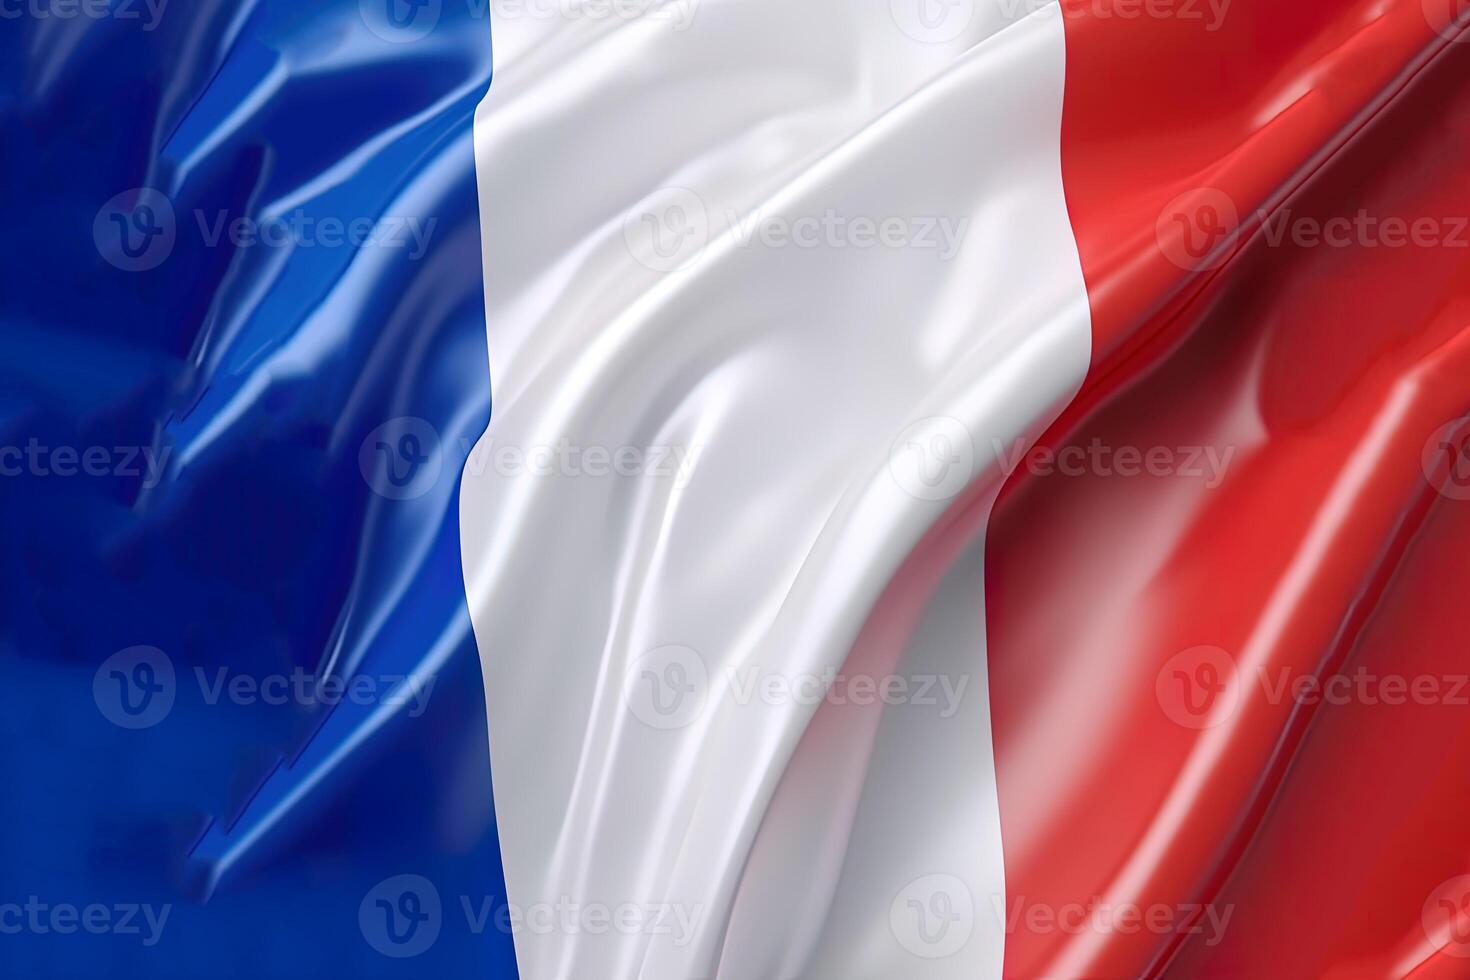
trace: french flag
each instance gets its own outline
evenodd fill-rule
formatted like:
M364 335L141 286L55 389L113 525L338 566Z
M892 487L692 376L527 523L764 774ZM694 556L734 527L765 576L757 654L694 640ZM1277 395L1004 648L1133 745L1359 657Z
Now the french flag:
M1451 0L640 0L0 0L0 163L11 233L0 240L0 569L0 776L0 974L22 977L520 977L526 980L975 980L979 978L1470 978L1470 185L1470 3Z

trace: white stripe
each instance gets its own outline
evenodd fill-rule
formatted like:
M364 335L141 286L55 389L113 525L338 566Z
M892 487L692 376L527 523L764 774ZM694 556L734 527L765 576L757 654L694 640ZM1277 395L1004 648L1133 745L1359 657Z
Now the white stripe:
M466 586L484 668L497 812L510 901L529 915L515 942L526 979L998 977L1004 936L993 911L1004 892L980 602L985 519L1001 477L994 450L1039 433L1080 386L1091 351L1086 295L1062 195L1059 142L1064 57L1060 17L924 0L686 0L677 14L622 21L607 4L495 19L497 75L476 120L493 404L491 427L467 464L461 505ZM858 673L967 684L950 713L923 699L860 705L847 677L824 699L822 686L846 665ZM661 466L661 446L683 450L683 468Z

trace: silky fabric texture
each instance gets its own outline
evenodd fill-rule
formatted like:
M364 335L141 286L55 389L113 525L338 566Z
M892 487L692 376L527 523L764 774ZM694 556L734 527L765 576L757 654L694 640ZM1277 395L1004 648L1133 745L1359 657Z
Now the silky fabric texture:
M1004 941L994 918L946 932L960 947L929 959L920 931L931 906L987 907L1004 892L979 612L983 520L1002 478L997 450L1035 437L1076 390L1091 356L1085 294L1061 194L1059 140L1064 55L1061 19L991 4L945 39L883 2L704 2L689 23L670 16L611 24L576 19L499 24L497 82L476 118L494 419L466 469L461 499L466 585L483 663L499 825L512 902L663 911L647 928L516 937L523 977L971 977L999 972ZM794 686L847 668L873 677L968 679L949 714L914 699L894 704L754 693L745 685L771 679ZM803 246L801 222L831 216L951 230L952 247L858 245L833 232ZM647 469L608 470L621 451Z
M385 497L373 467L373 432L406 416L434 427L444 448L479 438L490 412L472 137L473 111L491 81L490 22L448 3L431 32L406 45L367 16L382 8L350 0L163 3L7 4L0 20L0 173L7 227L0 248L0 445L37 450L44 467L5 453L0 481L0 671L0 777L7 787L0 811L0 974L11 977L515 976L510 934L466 926L456 895L503 899L479 673L459 569L456 465L410 500ZM446 914L434 943L409 960L378 951L373 889L403 873L436 887ZM315 683L366 681L381 693L392 678L413 678L426 699L317 697ZM52 929L51 910L68 907L111 915L108 931L82 916ZM368 241L344 233L353 221L379 229Z
M1465 312L1470 269L1466 77L1470 56L1455 5L1413 2L1233 4L1217 30L1180 18L1109 20L1088 3L1066 5L1068 90L1062 132L1064 179L1093 313L1094 363L1078 396L1032 459L1086 459L1093 450L1179 453L1175 469L1157 474L1021 466L1003 491L987 540L986 581L993 721L1007 883L1006 976L1348 977L1467 976L1465 773L1464 547L1463 450L1470 399ZM1068 928L1032 913L1067 909Z

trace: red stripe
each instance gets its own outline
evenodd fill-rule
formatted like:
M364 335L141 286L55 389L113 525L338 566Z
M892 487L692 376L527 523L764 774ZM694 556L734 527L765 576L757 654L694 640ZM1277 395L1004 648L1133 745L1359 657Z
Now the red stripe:
M1235 0L1217 32L1197 20L1118 15L1147 6L1122 0L1067 0L1068 73L1062 143L1065 185L1094 316L1094 364L1081 396L1042 441L1086 472L1072 476L1040 463L1011 479L990 524L986 579L992 699L1010 921L1007 976L1403 976L1418 963L1426 976L1470 975L1470 949L1425 931L1424 907L1440 884L1470 869L1470 707L1446 703L1456 674L1470 674L1470 503L1436 493L1420 460L1434 430L1470 410L1470 232L1454 219L1470 216L1470 44L1448 43L1418 0L1385 3ZM1193 729L1174 668L1196 678L1200 646L1221 648L1237 666L1237 711L1224 725ZM1234 453L1217 488L1187 474L1118 476L1118 449L1152 452L1160 470L1189 464L1193 446ZM1154 909L1154 928L1056 925L1048 916L1095 900ZM1271 692L1280 681L1324 682L1338 672L1354 685L1344 699L1302 704ZM1184 230L1208 243L1212 203L1226 200L1244 217L1198 262L1180 247ZM1440 680L1439 703L1385 704L1388 674ZM1378 228L1345 232L1346 248L1311 243L1312 229L1361 212ZM1219 938L1183 919L1201 902L1232 918ZM1419 244L1394 245L1382 221L1420 222Z

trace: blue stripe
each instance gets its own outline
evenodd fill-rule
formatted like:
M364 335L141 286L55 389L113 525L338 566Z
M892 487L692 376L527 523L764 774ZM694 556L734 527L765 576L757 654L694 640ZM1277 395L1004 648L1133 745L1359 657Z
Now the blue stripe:
M491 77L490 24L470 0L171 0L156 18L145 0L4 0L0 37L0 159L7 235L0 236L0 662L0 782L0 975L22 977L512 977L515 969L491 799L482 683L465 603L459 548L458 479L464 452L488 422L489 390L471 119ZM355 690L313 687L328 675Z

